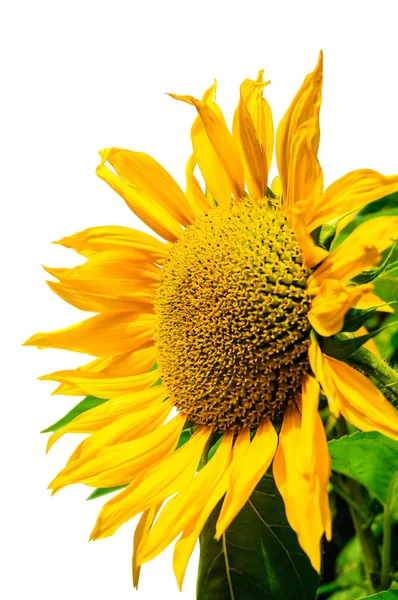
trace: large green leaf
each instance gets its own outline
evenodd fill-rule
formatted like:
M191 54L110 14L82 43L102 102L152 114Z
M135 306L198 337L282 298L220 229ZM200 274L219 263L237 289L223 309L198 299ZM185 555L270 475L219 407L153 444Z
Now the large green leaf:
M204 528L200 537L200 558L197 588L197 600L311 600L315 598L319 577L311 566L307 557L298 544L297 537L286 521L284 505L271 476L265 475L248 501L219 542L214 540L215 526L220 507L216 507Z
M359 349L364 343L373 338L390 327L394 327L398 322L396 316L393 320L364 335L356 336L352 333L345 333L330 337L321 337L320 335L318 339L322 352L334 358L341 360L346 359Z
M356 432L354 434L330 441L328 445L332 461L332 469L337 472L357 481L366 487L372 495L378 499L381 503L385 504L389 487L398 469L398 441L388 438L377 432Z
M106 399L97 398L92 396L87 396L73 408L63 417L55 423L42 431L41 433L45 433L57 431L69 423L79 415L84 412L102 404L108 400Z

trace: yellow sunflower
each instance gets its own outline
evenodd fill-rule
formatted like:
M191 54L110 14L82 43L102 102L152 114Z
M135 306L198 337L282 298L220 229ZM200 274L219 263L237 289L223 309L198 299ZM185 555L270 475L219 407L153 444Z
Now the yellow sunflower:
M323 174L317 158L322 79L322 54L314 71L307 75L276 131L276 156L279 175L268 188L268 174L273 152L273 127L271 111L264 97L263 72L242 84L231 133L215 100L215 83L200 100L189 96L170 96L194 106L198 113L191 130L193 152L186 166L186 194L160 164L146 154L115 148L103 149L97 172L126 202L130 209L162 239L125 227L94 227L57 242L87 257L86 263L71 269L46 269L60 281L48 283L54 293L81 310L100 313L66 329L35 335L25 343L42 348L54 347L92 355L97 359L74 370L60 371L41 378L61 383L55 392L75 396L88 394L103 400L51 435L48 446L65 433L88 433L50 486L54 492L74 482L100 488L127 486L103 506L90 539L106 538L134 516L142 513L134 538L133 577L137 586L140 568L180 536L174 549L174 570L180 589L187 564L202 529L215 505L224 498L216 527L216 539L220 539L273 461L273 475L285 505L287 518L315 569L320 572L322 536L331 537L331 520L327 490L330 467L326 436L318 410L320 385L334 417L342 416L362 431L376 430L398 440L398 413L363 373L321 351L318 341L342 331L345 315L353 307L378 305L370 284L354 285L352 279L380 262L382 252L392 244L398 218L382 216L365 222L331 252L314 241L317 228L361 209L366 204L398 190L398 175L388 177L371 170L354 170L323 190ZM204 193L194 173L197 166L207 187ZM218 446L209 460L207 451L217 440Z

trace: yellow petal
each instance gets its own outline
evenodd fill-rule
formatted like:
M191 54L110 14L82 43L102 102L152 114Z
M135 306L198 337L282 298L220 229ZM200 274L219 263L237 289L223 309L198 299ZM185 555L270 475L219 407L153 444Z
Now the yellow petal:
M161 503L158 504L144 511L135 529L133 547L132 568L133 585L137 590L138 588L141 567L137 561L137 553L142 545L145 544L148 537L154 521L161 507Z
M208 200L202 190L198 181L195 176L194 171L197 164L195 153L192 153L186 165L186 196L192 207L196 215L200 215L207 214L211 208Z
M242 198L244 194L244 175L242 165L237 148L224 120L217 111L213 110L214 106L214 101L212 108L209 102L196 99L193 96L169 94L175 99L183 101L193 105L197 110L205 131L213 149L228 178L231 190L236 199ZM192 132L193 144L198 163L207 184L208 184L206 176L208 168L203 173L202 166L203 162L199 148L195 147L194 138L194 132ZM213 194L209 185L209 191ZM215 165L212 166L214 171Z
M312 180L316 189L319 184L318 179L320 174L316 159L319 142L319 113L321 101L322 75L322 53L320 53L318 63L314 71L307 76L278 127L276 138L276 151L278 168L282 183L284 204L286 210L290 210L294 202L306 199L311 192L311 182ZM307 142L303 142L303 148L305 152L305 166L311 165L306 184L300 191L297 186L292 187L291 178L295 176L296 171L302 168L298 161L297 135L308 134ZM303 129L299 132L301 126L311 120L311 129L307 132Z
M152 559L165 549L201 511L207 503L209 496L220 481L229 465L231 457L233 434L227 433L223 438L214 456L189 483L186 487L182 490L165 505L146 543L142 544L137 559L141 564Z
M309 476L313 473L315 462L315 456L313 451L316 427L318 406L319 402L319 385L315 379L308 374L303 378L302 387L302 394L299 406L302 414L302 423L301 427L302 433L302 442L301 465L303 474Z
M381 298L371 291L369 291L360 298L356 306L359 309L365 310L371 308L377 308L377 311L382 312L386 312L391 313L395 312L391 305L385 303Z
M175 242L181 235L183 231L177 219L173 216L171 207L165 208L167 200L166 192L157 186L157 168L151 169L150 158L146 155L140 155L139 160L132 160L131 173L126 181L120 174L114 163L118 165L123 157L116 156L120 149L109 148L100 151L101 163L96 170L96 174L107 183L123 198L131 210L158 235L171 242ZM116 174L112 171L105 164L110 158ZM150 184L151 178L156 184ZM160 177L159 183L163 179Z
M335 400L337 393L330 369L325 368L323 355L319 346L315 340L311 340L311 344L308 351L308 355L311 368L314 374L321 385L324 392L328 400L330 410L336 419L340 417L339 403Z
M119 313L98 315L67 328L52 332L35 334L23 344L42 348L58 348L102 357L114 356L149 346L153 344L153 337L155 321L155 317L151 315L141 315L127 312Z
M224 532L249 499L255 487L270 465L275 453L278 441L278 437L272 424L268 418L264 418L261 422L252 441L248 446L247 450L243 455L240 462L235 461L234 469L231 472L229 484L227 491L217 522L215 539L219 539Z
M145 313L149 314L154 313L154 299L157 291L153 289L152 293L147 293L152 289L148 287L148 292L137 292L128 294L116 295L93 293L79 288L78 286L60 282L46 281L51 290L65 301L79 309L84 311L105 313L114 312L124 312Z
M320 286L325 279L332 279L345 283L363 271L377 264L381 257L380 253L392 244L397 234L398 217L376 217L365 222L358 226L344 242L333 252L324 261L308 279L307 289L310 294L315 295L319 292Z
M281 180L279 176L276 176L273 180L270 187L271 187L271 191L278 197L281 198L283 193L282 188Z
M158 429L165 421L169 415L173 406L170 400L160 403L152 403L148 408L131 414L127 414L112 422L98 431L93 433L82 441L70 457L69 462L83 459L87 461L98 454L104 448L131 441L142 437Z
M151 468L161 460L170 455L176 446L186 419L179 414L175 418L156 430L136 439L122 443L97 449L93 456L87 460L83 454L80 459L76 456L71 459L66 466L51 483L49 487L55 492L67 485L81 483L95 487L111 487L128 484L137 476L141 478L145 470ZM150 507L151 503L138 509L137 514Z
M68 395L91 395L101 398L113 398L122 394L142 390L155 383L159 378L159 371L156 369L147 373L123 377L111 376L101 373L86 372L74 370L70 371L66 370L56 372L40 377L40 380L57 381L63 383L71 384L77 389L78 393L74 394L69 393Z
M315 298L312 301L310 310L307 315L312 326L317 332L323 336L329 336L337 334L342 330L345 316L348 310L356 305L357 301L365 294L370 292L373 288L372 284L356 286L346 286L342 283L338 281L330 279L324 279Z
M368 169L361 169L349 173L337 180L326 189L323 195L320 203L310 225L311 231L324 223L328 222L350 211L358 210L368 203L398 191L398 175L385 176L375 171Z
M94 529L91 535L91 540L110 536L123 524L137 514L163 501L183 488L190 481L196 470L205 445L211 433L211 428L201 427L195 433L188 442L178 449L142 472L128 487L105 504L99 515Z
M316 246L309 232L302 215L301 208L294 205L290 213L290 218L291 226L294 231L296 238L302 252L304 265L309 268L313 268L326 258L328 256L328 252L323 248Z
M324 390L329 402L335 403L343 416L357 428L364 431L377 431L393 439L398 439L398 412L385 398L375 385L364 375L345 363L322 354L323 361L322 368L327 377L332 381L334 385Z
M236 140L237 146L241 148L242 161L249 194L253 197L260 200L266 196L268 172L269 168L267 161L266 148L262 145L261 140L266 146L267 142L265 137L266 119L261 103L262 99L262 88L267 84L262 82L260 83L249 80L245 80L240 87L240 98L238 106L236 110L233 122L233 136ZM260 132L263 139L259 140ZM271 118L271 129L272 127L272 116ZM257 119L255 124L253 119Z
M367 340L363 345L364 348L366 348L375 355L380 357L380 353L376 344L374 340L372 338ZM367 335L369 332L365 326L361 326L355 333L355 336L358 337L365 335Z
M271 165L273 152L274 136L272 115L270 107L268 103L263 97L263 90L270 82L263 82L263 69L258 74L256 81L246 79L241 86L241 93L251 117L260 146L264 149L265 153L267 169L267 175Z
M161 265L167 258L171 248L171 245L161 242L150 235L130 228L118 226L103 226L90 228L75 234L71 236L65 237L55 243L73 249L84 256L90 256L98 252L113 251L119 251L132 254L132 256L145 256L148 260Z
M218 502L228 489L230 474L236 465L241 463L242 456L247 450L249 441L246 429L244 428L239 433L234 443L232 459L227 469L217 484L208 495L208 499L206 503L183 531L181 536L175 545L173 561L173 566L179 589L181 590L186 568L190 557L201 532L210 514Z
M127 415L138 413L149 408L154 405L162 404L164 400L168 397L168 393L163 386L157 386L134 392L129 392L111 399L106 402L80 414L58 432L54 435L69 433L92 433L101 429Z
M325 529L329 535L330 527L330 513L328 509L328 503L326 486L330 470L330 459L327 461L327 441L319 415L315 410L315 419L311 414L310 419L311 440L304 441L301 415L295 406L289 406L285 413L279 439L279 446L275 457L273 470L276 484L283 498L286 510L286 515L290 525L297 533L299 543L310 559L312 565L319 573L321 560L320 542ZM315 457L310 463L307 459L308 453L308 445L312 442L311 452ZM312 471L306 472L309 466ZM307 468L303 471L304 464ZM313 405L310 410L314 410Z

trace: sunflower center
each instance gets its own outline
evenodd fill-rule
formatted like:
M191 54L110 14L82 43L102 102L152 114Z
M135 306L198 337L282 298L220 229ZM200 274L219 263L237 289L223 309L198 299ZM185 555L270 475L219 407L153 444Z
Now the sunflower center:
M177 408L196 424L213 426L221 432L231 428L239 429L245 425L255 427L264 415L277 420L300 389L302 377L308 368L307 354L310 326L305 314L309 309L306 281L310 271L302 266L302 255L294 235L283 212L263 202L246 200L226 207L217 207L189 227L175 244L164 268L156 302L157 327L156 338L158 363L162 379Z

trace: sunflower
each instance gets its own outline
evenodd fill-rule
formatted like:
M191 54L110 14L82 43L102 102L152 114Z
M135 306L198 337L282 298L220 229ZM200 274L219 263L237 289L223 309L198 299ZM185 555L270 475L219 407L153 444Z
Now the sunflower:
M322 170L317 159L322 80L322 54L315 69L307 75L276 131L276 154L279 176L268 187L268 175L273 153L273 125L270 107L264 98L263 70L256 79L243 81L231 133L215 100L215 84L200 98L169 95L194 107L198 113L191 129L193 152L186 165L186 194L160 164L146 154L115 148L103 149L97 174L123 198L131 210L155 232L156 237L125 227L94 227L63 239L57 243L73 249L88 260L73 269L46 269L57 281L48 282L54 293L81 310L99 313L69 328L35 335L25 343L40 348L60 348L96 356L90 364L41 377L61 383L55 393L95 396L97 403L50 436L48 447L67 432L88 434L50 485L54 493L68 484L81 483L98 488L125 486L102 507L90 539L109 537L123 524L142 512L134 537L133 578L137 586L141 565L155 557L179 536L174 552L174 570L180 589L187 564L203 526L216 505L223 499L216 527L216 540L221 538L272 463L274 479L285 504L287 519L316 571L321 571L321 536L331 537L331 517L327 491L330 469L327 440L318 409L320 387L335 418L342 416L361 431L375 430L398 440L398 413L375 386L361 371L323 352L321 341L341 332L349 309L380 304L369 283L355 284L354 277L380 263L382 252L392 245L397 217L377 217L362 223L339 245L335 243L338 228L368 203L398 190L398 176L384 176L372 170L351 171L324 190ZM331 244L321 244L316 233L327 223ZM197 166L207 187L204 193L195 173Z

